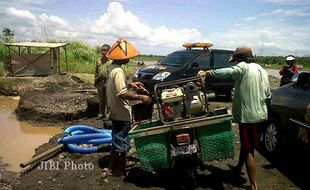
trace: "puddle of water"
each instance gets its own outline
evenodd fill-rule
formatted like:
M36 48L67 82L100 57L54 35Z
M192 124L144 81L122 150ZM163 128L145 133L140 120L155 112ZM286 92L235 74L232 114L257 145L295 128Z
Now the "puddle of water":
M0 96L0 170L15 171L21 171L19 164L32 158L34 154L36 148L40 145L48 142L50 138L56 134L63 133L62 128L58 127L42 127L34 126L28 123L18 121L15 114L13 113L18 104L18 97L8 97Z

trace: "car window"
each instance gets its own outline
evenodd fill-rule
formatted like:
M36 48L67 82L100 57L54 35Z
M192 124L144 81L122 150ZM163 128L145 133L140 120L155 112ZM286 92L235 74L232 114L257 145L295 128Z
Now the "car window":
M210 55L205 53L204 53L200 55L193 61L194 64L194 62L198 64L200 68L201 67L206 68L210 67Z
M226 52L215 52L214 55L214 66L215 68L219 68L230 67L234 65L232 63L228 61L231 54L230 54Z
M179 66L183 66L191 59L197 54L193 52L183 51L185 52L174 52L168 55L162 60L157 64L166 65Z

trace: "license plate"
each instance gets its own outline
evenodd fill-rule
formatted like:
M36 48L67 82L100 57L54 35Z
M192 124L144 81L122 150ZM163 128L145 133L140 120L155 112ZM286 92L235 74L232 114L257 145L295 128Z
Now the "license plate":
M192 145L187 145L183 146L175 147L174 151L174 155L176 156L180 155L189 154L197 153L197 147L195 145L191 144Z

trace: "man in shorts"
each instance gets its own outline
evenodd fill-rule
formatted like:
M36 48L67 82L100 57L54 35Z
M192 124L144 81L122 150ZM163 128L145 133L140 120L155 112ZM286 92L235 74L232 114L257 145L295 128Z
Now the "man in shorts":
M268 98L270 98L270 89L267 72L259 65L255 63L251 48L245 46L241 46L236 49L229 61L238 63L235 66L219 69L204 71L199 71L197 75L201 77L230 78L236 80L233 102L232 113L234 122L239 124L241 147L239 159L239 162L236 168L241 173L242 166L245 160L248 175L250 182L250 190L257 190L256 177L256 166L254 156L254 148L258 148L259 137L257 129L257 125L261 122L267 120L268 116L267 107L266 103Z

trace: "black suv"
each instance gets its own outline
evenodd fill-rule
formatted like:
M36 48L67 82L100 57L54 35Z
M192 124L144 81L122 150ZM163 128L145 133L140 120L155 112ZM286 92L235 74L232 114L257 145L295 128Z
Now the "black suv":
M143 83L148 91L153 94L154 90L154 85L161 82L171 81L184 78L196 76L199 70L217 69L218 68L231 67L237 63L228 62L229 57L234 53L230 50L224 50L204 48L186 48L188 49L173 52L169 54L163 59L156 64L144 67L136 71L133 78L134 82L138 81ZM230 99L232 98L234 87L235 82L230 79L217 79L210 77L212 78L206 78L206 89L215 92L216 95L226 95Z

